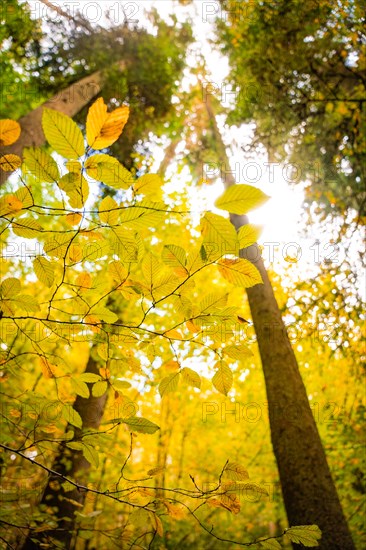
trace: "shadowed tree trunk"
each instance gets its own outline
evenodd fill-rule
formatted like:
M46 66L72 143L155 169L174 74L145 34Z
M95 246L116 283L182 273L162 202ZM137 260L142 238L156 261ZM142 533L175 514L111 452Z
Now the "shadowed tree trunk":
M267 273L257 245L248 248L241 251L240 255L252 261L261 273L263 283L246 290L257 338L265 380L268 403L272 443L278 467L285 506L290 526L309 524L316 524L323 532L319 547L323 550L354 550L354 546L331 475L325 454L294 353ZM206 106L211 126L215 137L216 147L220 163L227 171L223 180L225 188L235 185L224 143L216 122L215 113L209 97L207 97ZM249 222L246 216L231 215L230 219L237 230Z
M57 528L36 535L32 530L28 536L22 550L36 550L40 548L40 543L51 543L50 548L57 547L52 545L51 538L63 544L65 548L70 548L75 526L75 512L83 506L87 493L80 491L76 488L71 491L65 492L59 479L51 476L48 478L41 502L41 508L52 509L54 515L58 522ZM71 449L62 444L59 449L58 455L52 466L53 470L83 485L87 482L87 476L90 465L83 455L81 451ZM94 397L91 393L91 385L88 384L90 391L90 398L77 397L73 407L78 412L82 419L83 430L88 429L96 432L100 426L106 404L108 392L99 397ZM99 374L99 366L90 354L85 373ZM75 430L74 440L81 440L82 430L69 425L69 429ZM30 537L37 541L32 541Z

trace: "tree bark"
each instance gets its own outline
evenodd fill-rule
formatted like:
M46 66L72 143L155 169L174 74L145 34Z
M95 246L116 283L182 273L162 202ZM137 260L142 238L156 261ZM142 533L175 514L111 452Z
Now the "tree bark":
M59 479L49 476L41 502L41 508L52 509L54 516L58 523L57 528L37 534L31 530L23 546L23 550L36 550L40 548L40 544L52 543L50 539L55 539L63 544L65 548L69 549L71 544L75 528L75 513L83 506L87 493L80 491L76 488L71 491L65 492ZM85 486L90 465L84 457L81 451L71 449L62 444L59 449L56 459L52 466L53 470ZM83 430L87 429L97 431L101 423L107 399L107 392L99 397L94 397L91 392L91 385L88 384L90 391L90 398L77 397L74 404L74 408L81 416ZM85 372L99 375L99 366L90 354ZM74 441L80 440L83 431L69 424L68 428L74 430ZM30 537L37 540L35 543Z
M21 127L21 134L19 140L12 145L0 149L0 154L14 154L21 157L24 147L40 147L46 143L46 139L42 127L42 113L45 108L50 108L72 117L74 116L84 107L101 91L103 84L103 71L97 71L73 84L63 90L23 117L18 120ZM11 172L0 171L0 186L6 181ZM126 66L125 62L121 61L118 65L122 71Z
M240 251L240 256L251 260L261 273L263 283L246 290L255 329L265 380L268 404L272 444L278 467L284 501L288 519L290 526L310 524L317 524L322 531L322 537L319 548L323 550L354 550L354 546L329 468L296 359L267 273L258 246L254 245L248 249ZM207 97L206 106L212 130L214 134L221 165L226 169L223 185L227 188L236 183L232 174L226 148L216 122L215 113L209 97ZM248 222L248 218L244 216L231 215L230 219L237 230Z

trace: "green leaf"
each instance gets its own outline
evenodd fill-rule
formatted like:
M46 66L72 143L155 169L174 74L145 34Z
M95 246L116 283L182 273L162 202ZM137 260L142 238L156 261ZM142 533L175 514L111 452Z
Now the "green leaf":
M189 368L185 367L181 371L182 376L184 381L189 385L193 386L199 389L201 388L201 379L199 375L193 370Z
M212 379L213 384L216 389L222 394L227 395L231 388L233 383L233 375L231 370L229 366L223 361L218 361L215 366L218 369Z
M98 453L92 445L89 445L83 442L83 446L82 451L84 456L89 463L96 468L98 468L99 464L99 458Z
M262 231L262 226L257 226L250 224L248 224L241 227L238 232L239 247L242 249L247 247L257 242L258 239Z
M55 110L44 108L42 116L42 125L44 133L48 142L55 151L67 159L77 159L85 153L83 136L78 126L71 118L64 114Z
M92 394L94 397L98 397L102 396L106 392L108 387L108 383L105 381L97 381L92 387Z
M122 421L132 430L130 431L148 434L153 434L160 429L157 425L150 421L144 418L140 417L131 417Z
M35 273L38 279L48 287L51 287L53 284L55 276L54 272L55 270L55 265L42 256L39 256L34 260L33 265Z
M260 547L265 549L266 550L281 550L282 547L278 541L274 539L270 539L266 541L257 541L260 543Z
M34 175L35 175L40 182L47 182L52 183L57 181L60 176L58 166L56 162L47 152L42 149L33 147L23 149L23 157L24 163L28 170Z
M63 418L70 424L76 427L81 429L82 427L82 420L79 413L71 406L71 405L67 404L62 406L61 413Z
M86 171L89 177L99 181L116 189L128 189L134 182L132 174L115 158L106 154L97 154L88 158L85 163Z
M67 443L66 442L66 446L74 450L81 451L83 448L83 443L75 441L71 441Z
M224 278L236 286L247 288L251 287L257 284L263 283L259 270L248 260L244 259L237 259L233 260L229 259L222 259L217 263L219 271Z
M91 373L84 373L80 375L79 374L79 379L87 383L93 383L97 382L101 380L101 376L97 374Z
M178 386L179 380L179 371L175 373L173 373L162 379L159 385L159 392L161 396L161 397L176 390Z
M291 527L286 530L286 534L290 539L292 543L301 544L306 547L315 547L319 546L318 542L320 539L322 534L321 531L317 525L306 525L302 526L297 526Z
M234 214L242 215L264 204L269 198L269 197L258 188L244 184L231 185L216 201L215 204L216 207L227 211Z
M71 378L71 385L73 388L76 394L80 396L85 398L89 398L90 394L87 384L79 379L75 378Z

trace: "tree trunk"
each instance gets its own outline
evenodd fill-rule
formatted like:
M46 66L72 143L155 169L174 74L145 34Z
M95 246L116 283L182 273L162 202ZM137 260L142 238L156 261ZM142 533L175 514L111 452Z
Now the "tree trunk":
M322 537L319 547L323 550L351 550L355 548L347 525L330 471L294 353L267 273L257 245L241 251L240 255L252 261L261 273L263 283L246 290L257 338L265 380L268 404L272 443L278 467L285 506L290 526L310 524L317 524L322 531ZM207 111L214 135L221 164L226 170L226 177L222 178L225 188L235 184L225 146L216 122L215 114L209 96L206 101ZM249 222L246 216L231 215L230 219L237 230Z
M18 120L21 127L21 134L19 140L12 145L0 149L0 154L14 154L21 157L24 147L39 147L45 144L46 140L42 127L42 115L44 108L51 108L69 116L73 117L97 95L101 91L103 83L103 74L100 70L72 84L68 87L23 117ZM6 181L11 172L0 171L0 186ZM118 65L122 71L126 66L125 62L121 61Z
M64 545L67 550L70 546L75 528L75 513L83 506L86 496L86 492L81 492L76 488L71 491L65 492L59 479L49 476L41 502L41 508L53 509L55 518L58 522L57 528L37 534L31 531L24 544L23 550L39 550L41 542L45 544L50 542L50 538L55 539ZM81 451L71 449L62 444L59 449L58 456L53 464L52 469L64 475L81 484L85 484L87 480L87 475L90 465L83 455ZM103 396L95 397L91 395L91 386L89 383L90 398L77 397L74 404L74 408L81 416L83 429L98 430L102 419L107 399L107 391ZM99 374L99 366L90 354L85 372ZM69 425L69 429L75 430L74 440L81 440L82 430ZM30 537L38 541L34 543Z

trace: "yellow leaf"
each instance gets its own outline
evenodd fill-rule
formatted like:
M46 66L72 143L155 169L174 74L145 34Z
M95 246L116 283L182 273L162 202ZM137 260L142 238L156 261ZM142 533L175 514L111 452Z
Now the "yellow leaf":
M241 481L247 479L249 479L249 475L246 469L238 463L234 462L229 462L226 466L224 471L228 478L235 481Z
M201 385L201 379L199 375L193 370L189 368L186 367L182 369L181 373L184 381L189 385L196 387L196 388L200 389Z
M12 228L15 234L22 237L32 239L37 238L42 231L43 231L43 227L34 219L29 217L25 217L12 222Z
M0 122L0 146L6 146L11 145L17 141L19 137L21 132L21 128L18 122L10 119L2 119Z
M183 519L186 517L186 510L180 505L175 504L171 503L168 501L164 501L164 505L166 506L168 513L173 518L178 520Z
M172 329L165 332L164 335L165 336L171 339L178 340L183 340L184 338L182 334L177 330L176 329Z
M53 264L45 258L40 256L34 260L33 265L35 273L38 279L42 282L48 287L51 287L54 281L54 276L55 278L54 272L55 268Z
M117 159L106 154L95 154L87 159L85 163L85 168L88 175L90 177L116 189L128 189L134 182L132 175Z
M79 291L83 291L87 290L91 288L92 280L91 275L88 273L81 273L76 279L76 285L79 286Z
M231 185L216 201L215 204L216 207L230 212L234 214L243 215L252 210L259 207L267 201L270 198L258 188L244 184Z
M153 476L157 475L161 473L165 470L165 466L161 466L149 470L147 473L148 476Z
M11 277L4 280L3 281L0 287L0 291L2 298L8 298L18 295L21 290L21 285L20 280L16 278Z
M245 259L237 259L233 260L229 259L223 259L218 262L218 267L219 271L224 278L236 286L248 288L260 283L263 283L261 276L257 268L249 261Z
M163 536L163 527L162 523L160 519L155 513L149 512L150 517L153 529L155 530L157 534L161 537Z
M10 214L14 214L22 210L23 204L15 195L8 194L1 197L0 202L0 216L6 216Z
M101 202L99 206L99 217L102 223L112 226L117 225L120 212L118 206L117 202L111 197L107 195Z
M73 226L78 225L82 219L82 215L79 213L70 213L69 215L68 213L65 219L65 220L68 225Z
M176 390L178 386L179 378L179 372L177 372L169 375L161 380L160 384L159 385L159 392L161 397Z
M215 366L218 369L212 379L213 384L216 389L222 394L227 395L231 388L233 383L233 375L231 370L229 366L223 361L218 361Z
M21 167L22 161L17 155L12 154L8 154L3 156L0 159L0 168L4 171L13 171Z
M236 231L230 220L219 215L207 212L203 218L201 223L204 242L205 261L211 261L227 254L238 254L239 248Z
M129 109L127 106L123 106L116 109L111 113L107 113L107 107L104 102L103 98L98 98L90 108L87 116L86 131L87 141L90 147L97 150L103 149L113 144L120 136L129 116Z
M161 196L162 192L161 190L163 185L163 182L159 175L155 174L145 174L139 178L134 184L134 189L135 193L142 194L148 197L153 200L159 200Z
M63 176L58 182L58 186L67 193L69 200L71 208L82 208L87 200L89 193L89 185L87 181L81 173L73 172L69 172Z
M40 356L40 360L42 369L42 373L45 378L54 378L56 373L57 367L49 363L49 361L45 358Z
M42 116L42 125L44 133L48 142L54 150L67 159L76 160L85 153L84 142L81 131L75 122L68 116L55 110L44 108Z
M69 260L73 263L79 263L83 258L83 251L82 247L78 244L71 244L68 250L68 256Z
M114 261L109 264L109 268L108 269L114 281L120 285L124 283L126 280L128 276L128 272L127 270L120 261Z
M257 242L258 239L262 230L262 226L257 226L250 224L240 227L238 234L239 244L240 249L245 248Z
M186 323L186 328L187 326L188 330L194 334L200 332L200 328L196 325L195 324L193 321L189 320Z
M28 148L23 150L24 163L27 169L40 181L52 183L58 180L59 176L60 176L58 166L55 160L45 151L39 148Z

